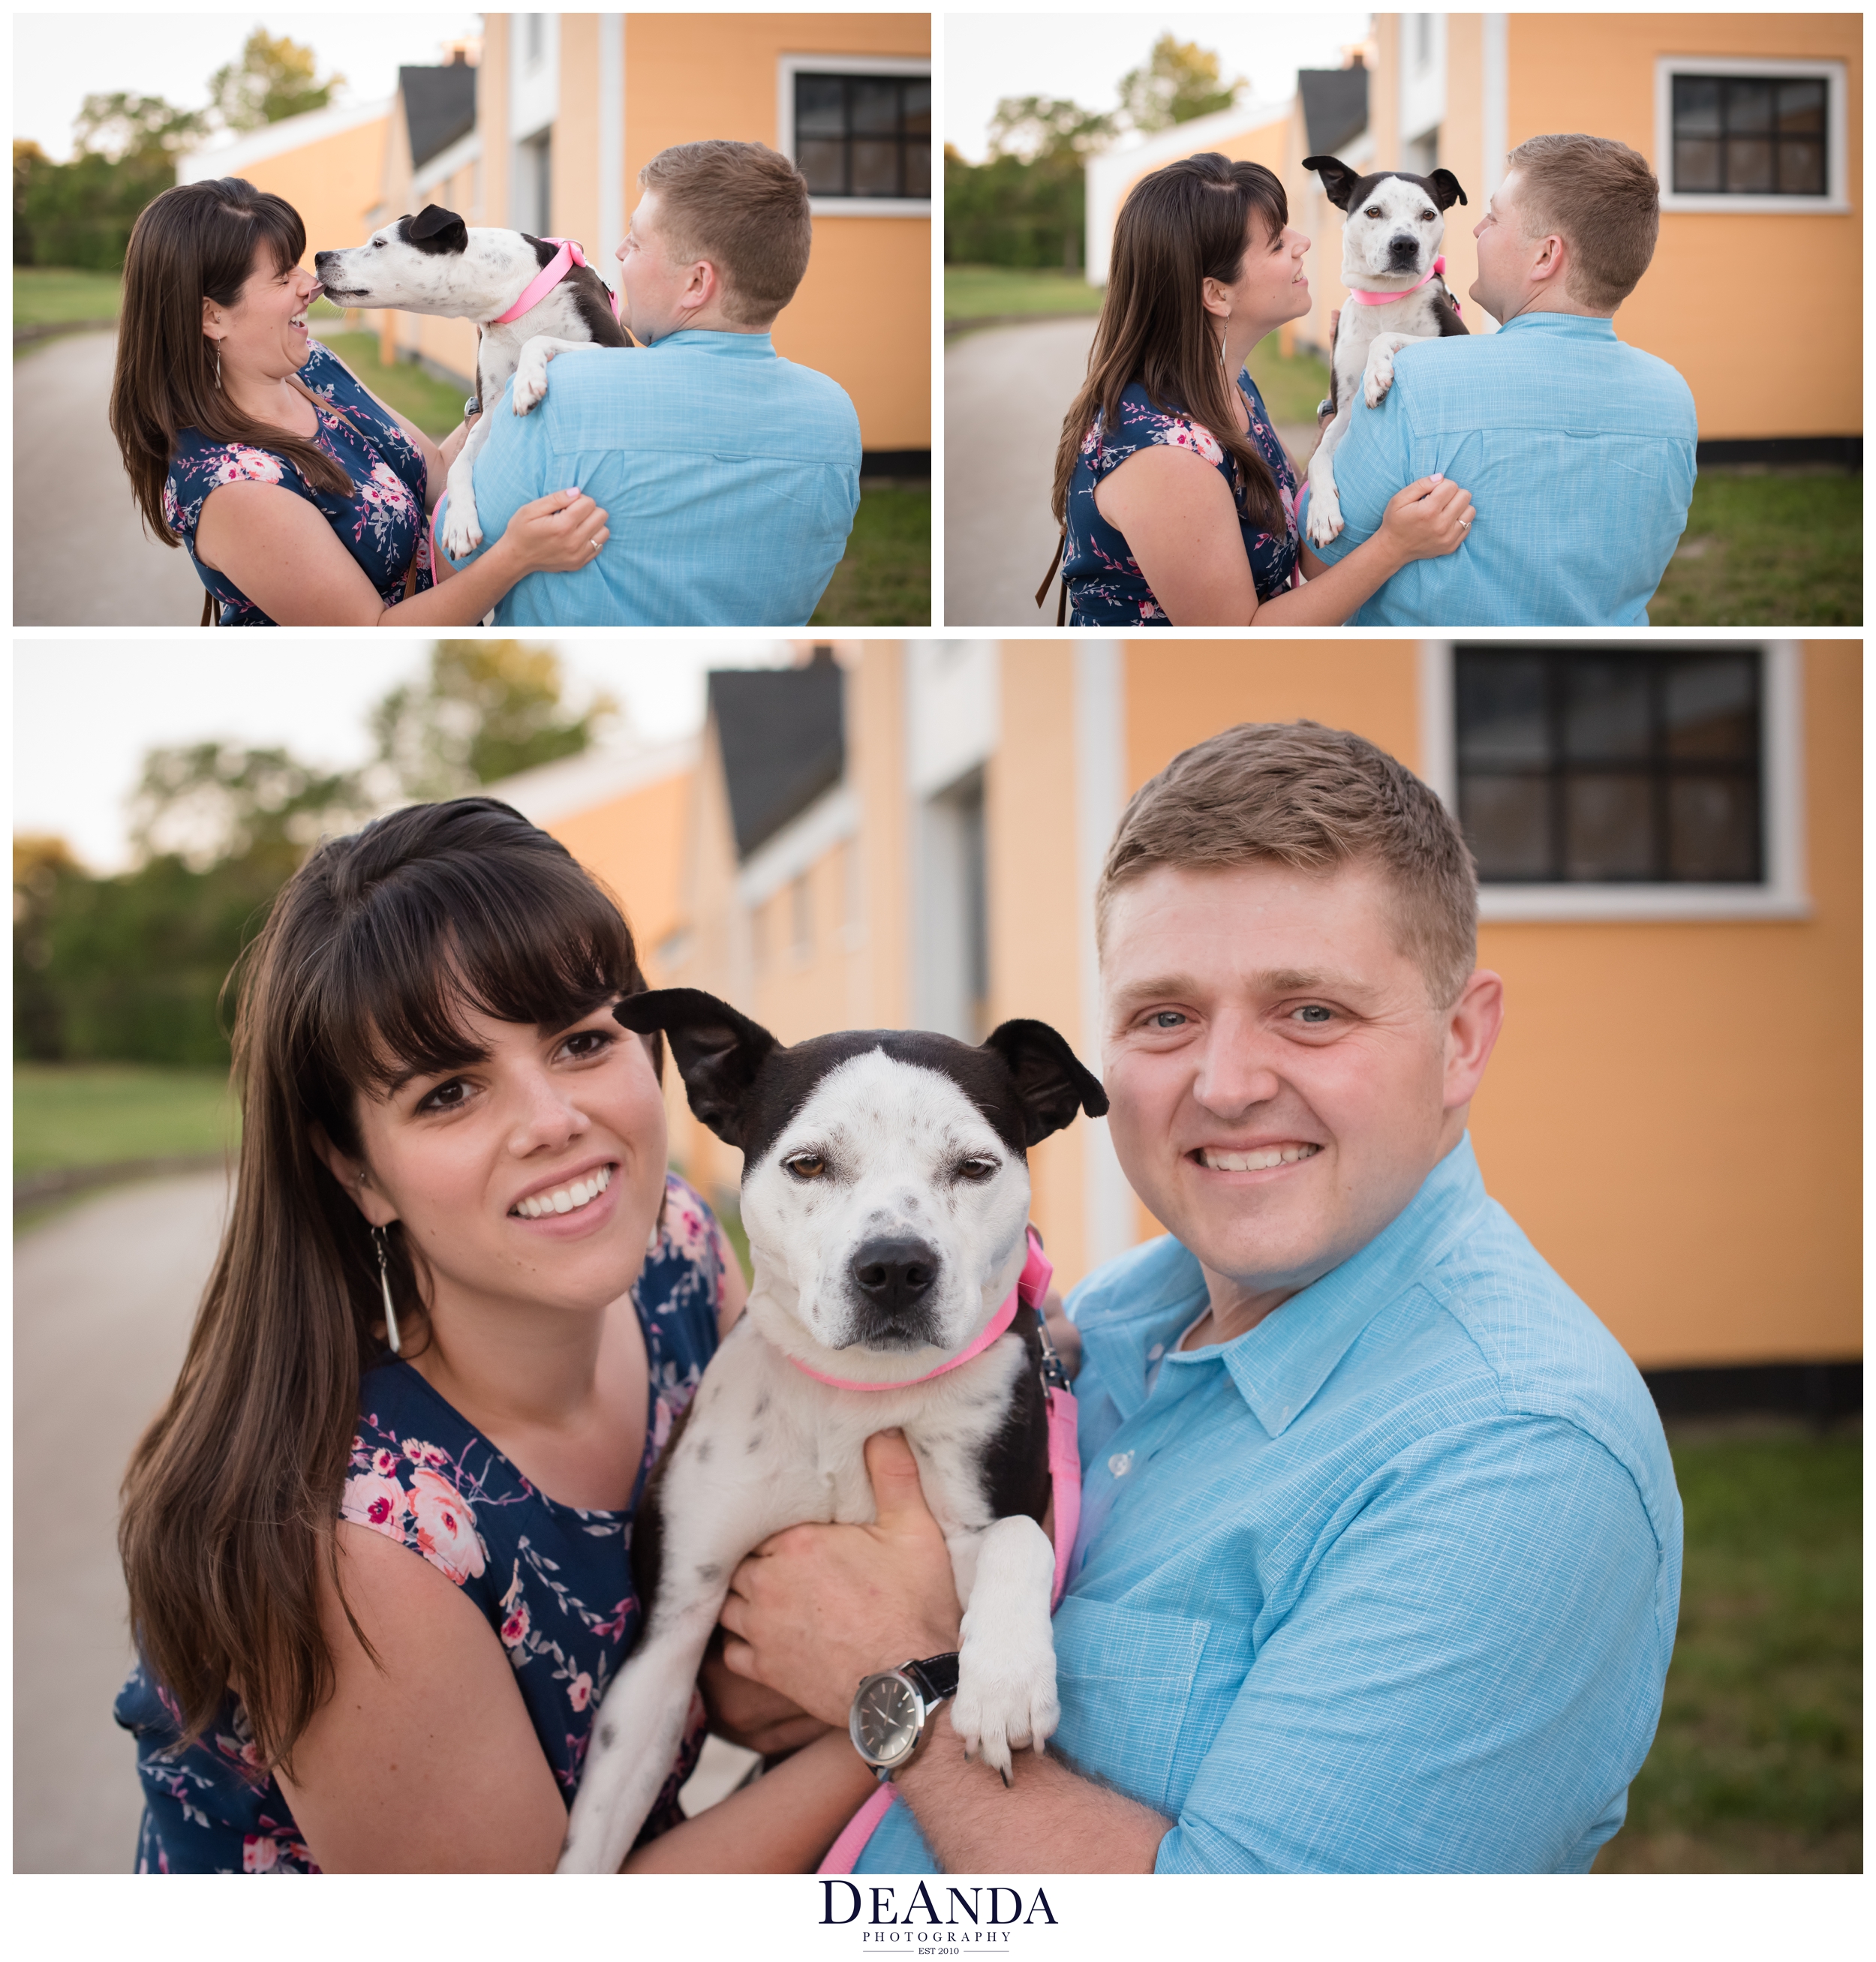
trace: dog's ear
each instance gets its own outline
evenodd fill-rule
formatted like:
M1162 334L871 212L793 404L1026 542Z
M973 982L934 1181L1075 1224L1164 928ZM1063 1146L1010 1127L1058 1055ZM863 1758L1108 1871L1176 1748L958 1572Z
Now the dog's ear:
M1105 1114L1109 1102L1101 1082L1082 1066L1065 1038L1049 1025L1034 1020L1019 1019L1005 1021L992 1032L983 1047L999 1056L1015 1080L1023 1110L1025 1147L1031 1146L1070 1123L1079 1110L1095 1117Z
M626 997L613 1008L616 1021L640 1034L662 1031L668 1040L694 1114L725 1142L741 1149L746 1134L745 1113L748 1096L761 1066L778 1046L773 1036L720 999L700 990L683 988L649 991Z
M1455 175L1449 170L1440 168L1435 170L1425 181L1431 190L1439 208L1443 211L1449 209L1456 201L1462 206L1469 203L1466 195Z
M1333 155L1318 155L1304 159L1303 168L1319 174L1331 203L1346 212L1349 208L1356 185L1360 182L1360 174Z
M430 254L460 254L466 250L468 227L460 216L433 205L428 205L417 215L405 221L406 241Z

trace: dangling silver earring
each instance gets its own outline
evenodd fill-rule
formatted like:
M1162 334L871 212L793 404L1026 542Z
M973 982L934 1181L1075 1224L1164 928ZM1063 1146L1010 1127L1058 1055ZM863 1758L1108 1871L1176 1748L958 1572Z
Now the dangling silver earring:
M394 1355L401 1353L400 1334L388 1275L387 1243L385 1228L372 1225L370 1230L376 1254L383 1299L388 1347Z

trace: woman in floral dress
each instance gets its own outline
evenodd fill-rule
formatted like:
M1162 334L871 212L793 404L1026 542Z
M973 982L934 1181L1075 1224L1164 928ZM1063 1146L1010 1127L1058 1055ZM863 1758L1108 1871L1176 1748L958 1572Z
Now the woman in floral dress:
M139 1871L551 1871L600 1702L641 1630L628 1551L647 1475L746 1293L737 1261L702 1200L666 1170L660 1043L622 1031L612 1005L645 985L617 908L556 842L490 799L409 808L318 848L278 898L244 975L235 1043L244 1123L233 1208L175 1392L136 1451L126 1481L120 1538L140 1657L116 1708L136 1737L145 1801ZM873 1787L851 1743L717 1670L749 1743L793 1753L755 1784L686 1822L676 1801L702 1743L701 1700L629 1869L807 1871Z
M439 585L430 562L427 520L467 431L460 427L439 446L367 391L335 356L311 338L306 313L320 286L298 264L306 245L302 222L285 201L232 177L171 188L139 216L128 247L110 420L146 525L165 543L187 548L219 622L223 625L395 625L419 628L475 624L528 572L577 569L590 562L608 535L604 512L575 490L562 491L522 507L488 553Z
M1378 534L1327 568L1299 536L1295 475L1244 360L1267 334L1308 311L1311 299L1302 263L1310 241L1289 228L1283 184L1263 166L1208 153L1178 161L1143 178L1130 194L1116 222L1108 284L1084 386L1065 420L1056 462L1053 510L1064 529L1060 563L1069 625L1096 626L1339 625L1405 563L1458 549L1469 522L1470 494L1438 477L1411 484L1390 501Z

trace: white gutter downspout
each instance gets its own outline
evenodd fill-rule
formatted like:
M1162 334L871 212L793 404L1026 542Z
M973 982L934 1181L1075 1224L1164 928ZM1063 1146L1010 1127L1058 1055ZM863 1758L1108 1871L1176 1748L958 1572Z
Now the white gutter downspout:
M625 169L625 17L618 13L602 14L599 19L598 237L588 254L603 280L616 292L618 289L619 266L614 255L626 229Z

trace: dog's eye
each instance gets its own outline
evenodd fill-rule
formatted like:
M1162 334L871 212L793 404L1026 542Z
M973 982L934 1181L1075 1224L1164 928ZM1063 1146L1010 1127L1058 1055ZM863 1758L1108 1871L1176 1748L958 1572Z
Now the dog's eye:
M958 1176L973 1182L982 1182L992 1177L999 1168L998 1161L989 1157L974 1156L962 1161L957 1168Z
M1436 212L1430 209L1423 212L1421 217L1423 222L1429 222L1433 220L1436 216Z
M1363 215L1371 219L1379 219L1383 214L1381 208L1378 206L1371 206L1366 209Z
M823 1175L826 1168L825 1158L817 1152L802 1151L791 1155L783 1161L784 1168L794 1177L802 1181L813 1180Z

